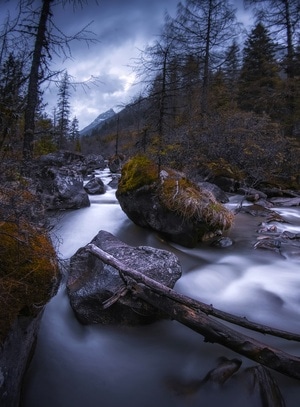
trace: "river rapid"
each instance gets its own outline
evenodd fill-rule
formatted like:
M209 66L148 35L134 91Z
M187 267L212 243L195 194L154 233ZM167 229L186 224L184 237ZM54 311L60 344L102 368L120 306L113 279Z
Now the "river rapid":
M21 407L120 407L124 405L134 407L233 406L254 407L263 405L257 391L253 393L244 370L257 364L217 344L205 343L202 336L175 321L160 321L150 325L134 327L111 327L98 325L84 326L77 321L69 304L64 283L46 307L39 332L36 349L26 376ZM106 230L131 246L146 245L171 251L180 258L183 274L175 286L175 290L220 309L251 320L284 330L300 333L300 260L299 249L291 247L284 256L272 251L252 248L257 238L258 224L264 219L241 213L236 216L234 225L227 234L235 243L228 248L216 248L202 243L193 249L188 249L164 240L154 232L139 227L133 224L122 211L115 197L115 190L109 187L104 195L90 196L91 206L83 209L65 212L58 220L53 233L59 239L58 252L63 259L69 259L80 247L89 243L99 230ZM184 383L200 382L210 370L214 369L222 357L241 359L242 364L238 372L222 386L211 384L192 386L185 392L181 391ZM279 386L287 407L300 407L300 382L272 371L273 375ZM241 332L293 355L300 357L300 343L279 339L231 326ZM272 208L290 223L277 223L277 229L300 233L300 207L287 208ZM227 206L233 210L242 197L232 196ZM100 175L106 185L111 179L109 172L105 170Z

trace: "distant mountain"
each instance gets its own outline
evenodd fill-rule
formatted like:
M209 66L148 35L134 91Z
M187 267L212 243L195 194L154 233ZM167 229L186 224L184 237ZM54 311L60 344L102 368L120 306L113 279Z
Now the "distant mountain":
M105 122L106 121L111 118L116 114L113 109L109 109L109 110L105 112L100 114L94 121L80 131L80 136L84 136L89 135L92 131L92 130L96 128L100 128Z

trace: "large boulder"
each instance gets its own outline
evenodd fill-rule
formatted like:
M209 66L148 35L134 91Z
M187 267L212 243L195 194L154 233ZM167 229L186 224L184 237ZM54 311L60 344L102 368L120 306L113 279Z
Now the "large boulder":
M107 164L106 163L104 157L101 155L94 154L90 154L86 156L84 160L86 166L85 173L88 174L92 173L96 170L101 170L105 169Z
M71 305L79 321L84 324L91 324L95 323L132 325L151 322L162 316L152 307L143 301L134 297L128 293L121 296L110 308L103 309L103 303L111 298L124 288L124 281L115 268L106 264L82 247L71 257L69 274L67 282L67 290ZM172 288L181 275L181 268L178 258L171 252L146 246L131 247L106 231L100 231L91 242L129 267L136 270L168 287Z
M41 176L39 180L38 194L39 194L44 205L47 210L56 210L77 209L89 206L90 204L88 195L84 188L82 175L70 167L65 166L60 168L52 167L45 167L41 172Z
M40 321L44 307L56 292L60 282L60 276L56 254L47 230L31 222L32 215L25 210L30 207L34 210L35 204L34 199L26 189L25 191L11 185L6 190L1 188L0 195L1 199L0 212L0 218L9 220L0 222L0 320L0 407L19 407L23 376L33 353ZM16 206L17 198L22 202L17 208Z
M150 228L160 233L167 239L186 247L194 247L197 243L222 232L231 226L234 215L219 202L211 192L186 178L185 174L167 168L161 169L159 176L157 166L147 158L138 156L128 161L123 167L116 195L122 209L133 222L140 226Z
M56 167L60 167L68 165L75 165L79 167L80 165L80 167L85 165L85 157L81 154L69 151L58 151L41 156L39 159L40 164L50 167L54 166Z
M83 175L86 171L85 159L82 155L70 152L58 152L42 156L35 164L35 172L34 177L36 184L36 192L39 196L42 203L47 210L56 210L77 209L89 206L90 204L88 193L85 191L83 183Z
M219 187L215 184L205 181L199 181L198 184L200 188L205 189L211 192L214 196L217 201L223 203L228 203L229 201L228 195Z
M35 318L30 316L19 316L14 322L4 342L2 343L0 353L0 403L1 407L20 407L20 400L22 384L24 375L33 354L41 318L43 314L43 309Z

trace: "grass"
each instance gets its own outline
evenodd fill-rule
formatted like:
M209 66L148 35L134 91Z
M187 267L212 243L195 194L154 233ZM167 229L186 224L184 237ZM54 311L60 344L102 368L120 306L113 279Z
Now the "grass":
M221 203L217 202L215 198L211 192L201 188L187 179L185 178L174 179L172 176L163 180L160 189L159 198L162 204L170 210L178 213L182 217L193 222L206 222L211 228L225 230L231 227L234 217L234 215L224 207Z

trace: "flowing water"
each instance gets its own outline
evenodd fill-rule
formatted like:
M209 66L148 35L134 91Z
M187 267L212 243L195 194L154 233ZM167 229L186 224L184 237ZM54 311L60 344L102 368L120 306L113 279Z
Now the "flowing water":
M127 404L132 407L233 406L254 407L263 405L257 392L251 393L250 379L245 378L244 370L257 364L217 344L205 343L202 336L175 321L161 321L150 325L134 327L83 326L76 319L70 307L64 284L47 306L42 321L34 356L26 376L22 407L119 407ZM134 225L122 211L115 197L115 190L108 188L106 194L91 197L91 207L65 212L54 229L61 242L59 248L60 256L67 259L75 253L78 248L88 243L101 230L106 230L131 246L147 245L172 251L180 258L184 276L176 283L175 290L239 316L285 330L300 333L300 260L299 249L291 247L284 256L272 251L252 248L257 236L258 223L263 219L246 214L238 213L234 225L228 234L235 243L228 248L217 248L202 244L191 250L165 241L155 233ZM197 386L182 395L183 383L200 382L222 357L242 359L241 369L221 387L211 384ZM300 407L300 382L277 373L271 372L279 386L287 407ZM269 337L240 328L232 327L244 333L296 356L300 356L300 343ZM279 229L300 233L300 208L275 208L289 223L276 224ZM232 197L228 207L234 208L239 202L240 197ZM110 180L108 170L100 173L105 184Z

